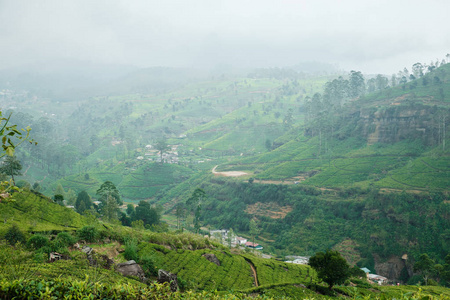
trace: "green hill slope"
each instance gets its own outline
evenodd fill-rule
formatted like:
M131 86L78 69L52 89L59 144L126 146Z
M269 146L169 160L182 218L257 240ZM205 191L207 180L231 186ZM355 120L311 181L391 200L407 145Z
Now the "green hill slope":
M55 204L52 200L37 194L29 192L22 192L19 194L15 195L15 201L11 203L0 203L0 214L3 222L0 222L0 235L6 231L12 224L16 224L23 231L41 232L60 231L73 231L87 225L87 219L83 217L71 209Z

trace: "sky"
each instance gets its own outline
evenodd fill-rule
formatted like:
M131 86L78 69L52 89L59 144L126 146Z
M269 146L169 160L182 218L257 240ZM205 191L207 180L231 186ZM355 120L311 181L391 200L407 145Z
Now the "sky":
M317 61L334 64L345 70L360 70L366 73L377 73L390 74L418 62L426 63L443 59L450 50L450 31L447 26L450 19L450 1L446 0L270 0L184 0L180 1L170 0L41 0L37 1L11 0L0 0L0 69L61 61L86 61L92 63L130 65L141 67L165 66L172 67L213 67L219 65L239 67L287 67L303 62Z

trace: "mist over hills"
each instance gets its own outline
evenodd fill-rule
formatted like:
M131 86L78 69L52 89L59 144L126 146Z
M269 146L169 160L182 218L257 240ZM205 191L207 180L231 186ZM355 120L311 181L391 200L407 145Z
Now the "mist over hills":
M109 76L97 76L95 70L80 81L81 67L72 77L63 75L55 88L47 89L56 83L53 71L34 77L14 77L7 85L3 79L0 107L7 116L11 112L11 122L21 128L31 125L33 138L39 145L22 144L15 154L22 165L21 176L15 176L17 185L43 194L52 199L62 196L68 205L76 205L78 195L83 191L101 204L91 211L106 222L103 200L97 191L104 182L113 182L124 203L139 207L147 205L161 218L148 226L146 232L186 230L208 233L208 229L231 229L241 236L252 238L264 247L264 252L281 259L286 255L309 256L327 249L337 249L352 265L370 268L389 279L414 284L421 278L414 270L414 264L424 252L437 263L444 264L449 248L449 192L450 164L448 131L450 94L450 65L443 62L415 67L411 73L403 70L389 78L383 75L368 76L356 71L331 73L337 70L318 63L319 71L310 72L292 68L269 68L223 72L223 67L212 71L168 68L130 69L112 68ZM60 220L61 213L55 211L51 220L34 214L35 231L54 226L57 231L70 220L76 220L78 230L89 221L73 216ZM114 221L126 226L139 219L123 206ZM187 204L198 187L206 193L195 215ZM170 251L156 260L178 271L177 266L169 264L165 255L176 255ZM9 220L18 212L2 210L2 216ZM241 288L248 283L234 282ZM149 254L161 251L148 248ZM263 263L251 257L253 264Z

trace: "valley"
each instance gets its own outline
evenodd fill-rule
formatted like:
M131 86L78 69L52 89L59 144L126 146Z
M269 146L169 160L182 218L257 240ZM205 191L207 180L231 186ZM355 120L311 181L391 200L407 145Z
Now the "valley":
M4 115L11 115L10 123L22 128L31 126L31 136L38 144L24 144L16 149L15 156L22 165L21 173L13 177L22 192L13 203L2 203L0 233L3 237L14 223L29 237L36 234L55 235L66 230L81 242L80 229L90 226L101 232L88 246L120 263L133 259L146 267L145 272L151 278L157 278L157 269L162 268L179 276L184 289L195 291L236 291L245 294L296 296L300 291L307 297L347 295L356 298L364 294L363 289L376 289L363 280L354 279L355 291L343 286L333 295L321 290L319 278L309 266L284 263L286 256L312 256L320 251L337 250L355 269L366 268L404 286L397 291L379 288L379 293L407 294L406 287L422 281L424 275L415 269L416 262L426 253L437 265L446 266L450 247L450 208L449 201L450 163L448 129L450 106L450 64L443 64L419 78L369 92L350 89L345 85L363 75L358 72L322 76L291 72L280 76L275 69L257 73L203 77L172 82L163 88L141 86L133 93L98 92L95 96L45 101L39 93L21 92L3 89L0 106ZM262 252L244 247L228 247L208 236L212 229L231 229L238 235L263 246ZM84 261L70 245L60 250L76 258L74 263L82 265ZM162 70L147 69L140 74L141 78L153 78ZM214 254L221 264L217 267L204 259L205 254ZM447 285L445 275L433 275L433 279ZM134 74L122 80L125 91ZM87 194L87 202L81 204L82 192ZM261 259L261 252L270 255L272 259ZM24 255L31 255L28 249L22 249ZM107 191L101 188L106 184L111 188ZM176 70L164 70L170 75Z

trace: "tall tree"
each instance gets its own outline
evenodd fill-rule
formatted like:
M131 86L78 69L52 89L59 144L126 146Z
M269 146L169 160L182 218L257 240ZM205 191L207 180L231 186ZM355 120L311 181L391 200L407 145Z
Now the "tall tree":
M190 209L194 216L193 221L194 228L196 233L198 233L200 228L200 221L202 204L206 198L206 194L204 190L200 188L196 188L191 196L186 202L186 204Z
M342 257L338 251L327 250L325 253L321 252L317 253L309 259L309 265L318 272L318 277L329 285L330 291L334 285L342 283L349 277L350 268L346 260Z
M155 149L159 150L160 152L161 165L163 162L163 154L169 150L170 148L167 143L166 139L163 138L158 140L155 145Z
M16 156L7 156L3 161L1 165L0 166L0 173L7 174L5 175L11 176L11 177L13 184L15 184L14 175L22 175L20 171L22 168L22 166L20 162L17 158Z
M388 79L388 78L380 74L379 73L376 77L375 81L376 83L376 89L380 91L386 89L388 85L389 80Z
M110 196L115 199L118 205L122 205L123 203L120 196L119 192L115 185L110 181L105 181L96 192L96 194L100 196L100 201L104 202L106 203L108 196Z
M118 208L118 204L116 200L112 195L108 194L105 202L102 208L102 212L103 216L106 220L110 222L114 221L118 219L118 214L119 210Z
M160 219L158 213L156 209L151 207L149 203L145 201L141 200L138 205L135 209L134 219L132 220L142 220L144 223L144 225L151 225L158 224Z
M259 234L260 230L259 225L257 221L258 220L254 218L250 220L249 227L249 234L250 234L252 238L252 242L254 245L255 241L255 237Z
M414 265L414 271L417 271L421 273L424 279L426 285L428 284L428 280L429 278L432 274L435 263L427 254L422 254L419 259Z
M283 124L284 128L286 131L291 129L293 125L294 121L293 116L293 110L290 108L286 114L283 120Z
M85 191L80 191L82 192L78 193L77 198L75 202L75 208L78 213L82 214L87 210L88 210L92 207L92 203L91 198L87 192Z
M363 75L360 71L356 71L352 70L350 73L349 84L349 92L351 97L353 98L361 96L365 93L366 88L365 87L365 80Z
M417 62L419 63L415 63L412 67L412 71L415 77L418 78L422 77L424 75L423 72L424 67L421 63Z

